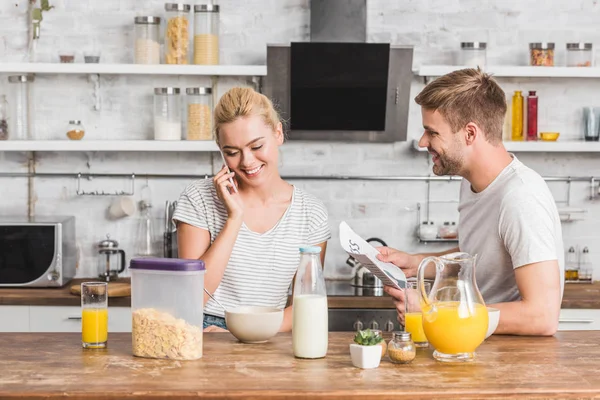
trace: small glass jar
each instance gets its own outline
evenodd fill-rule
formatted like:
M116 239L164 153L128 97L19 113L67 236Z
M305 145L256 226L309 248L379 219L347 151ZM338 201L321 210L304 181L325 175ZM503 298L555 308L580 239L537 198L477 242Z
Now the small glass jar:
M555 44L550 42L541 42L536 43L529 43L530 53L530 66L554 66L554 52Z
M33 102L31 83L35 81L34 75L17 75L13 76L9 76L8 80L10 84L11 114L9 120L10 124L9 129L11 139L18 140L25 140L32 139L33 131L32 106Z
M470 67L479 67L483 68L486 64L486 50L487 44L484 42L461 42L461 54L460 65Z
M8 103L5 95L1 95L0 98L0 140L5 140L9 139L9 129L8 125L9 113Z
M164 88L155 88L154 95L154 140L181 140L182 131L181 128L181 115L180 88L166 87Z
M567 67L591 67L593 58L593 47L592 43L566 43L567 55Z
M419 228L419 238L422 240L431 240L436 239L438 234L438 230L435 226L433 221L423 221L421 226Z
M71 140L80 140L84 137L85 133L85 129L80 120L70 120L69 123L67 130L66 136Z
M191 8L190 4L178 3L166 3L165 8L167 20L167 24L165 34L165 64L189 64L189 15Z
M455 222L450 222L446 221L439 229L438 234L440 238L447 239L456 239L458 236L458 231L457 226Z
M187 131L186 140L213 140L212 127L212 89L209 87L195 87L186 89L187 115L186 123L187 127Z
M393 334L392 340L388 343L388 355L392 363L401 364L406 364L412 362L416 356L416 347L412 340L410 332L395 331Z
M194 5L194 64L203 65L215 65L219 64L219 5L206 4L208 5Z
M139 16L134 19L135 26L134 29L135 40L134 49L134 64L160 64L160 46L159 35L161 18L152 16Z

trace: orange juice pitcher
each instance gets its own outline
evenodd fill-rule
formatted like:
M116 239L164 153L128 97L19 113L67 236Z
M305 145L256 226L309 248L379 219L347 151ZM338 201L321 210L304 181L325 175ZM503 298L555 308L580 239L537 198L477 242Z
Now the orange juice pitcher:
M435 350L433 355L436 360L447 362L465 362L474 360L477 347L484 341L488 326L488 311L476 283L475 274L475 265L477 256L472 256L467 253L460 252L448 254L440 257L426 257L419 266L417 275L418 289L421 300L423 327L426 337ZM431 263L435 263L435 280L428 295L425 289L425 273Z

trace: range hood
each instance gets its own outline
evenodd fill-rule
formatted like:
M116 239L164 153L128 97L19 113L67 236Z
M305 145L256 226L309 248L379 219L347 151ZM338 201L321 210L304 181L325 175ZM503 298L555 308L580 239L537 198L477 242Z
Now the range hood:
M263 92L273 100L286 120L290 121L289 139L294 140L311 140L377 142L406 141L410 86L412 78L412 47L366 42L367 0L311 0L311 41L285 45L267 45L267 75L263 80Z

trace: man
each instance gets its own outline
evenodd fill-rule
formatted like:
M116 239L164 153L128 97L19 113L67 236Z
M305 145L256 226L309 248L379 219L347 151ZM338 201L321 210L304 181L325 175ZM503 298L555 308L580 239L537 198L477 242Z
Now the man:
M504 92L492 78L478 69L463 69L440 77L425 87L415 100L421 107L424 132L419 142L419 147L427 147L433 162L433 172L437 175L458 175L463 177L460 193L459 212L459 248L436 254L411 254L388 248L381 248L380 260L395 263L409 277L416 275L418 265L424 257L431 255L438 256L458 251L477 254L476 281L486 304L502 310L496 334L553 335L557 330L564 283L564 258L561 227L556 205L549 189L541 176L521 163L515 156L507 152L502 143L502 128L507 107ZM404 292L386 286L385 291L394 298L400 321L404 313Z

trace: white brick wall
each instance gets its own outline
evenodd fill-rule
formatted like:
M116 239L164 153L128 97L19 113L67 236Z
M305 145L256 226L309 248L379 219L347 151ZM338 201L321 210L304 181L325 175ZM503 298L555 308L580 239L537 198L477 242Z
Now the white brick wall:
M600 47L600 5L594 0L553 0L532 2L513 0L370 0L368 12L369 40L415 45L415 63L453 63L461 40L487 41L489 63L526 65L528 41L556 41L558 64L564 63L564 44L569 41L590 41ZM141 139L151 137L152 88L161 85L209 85L207 78L101 76L102 111L92 110L91 85L84 76L39 76L35 84L36 139L62 139L69 119L81 119L86 127L86 139ZM337 241L337 226L344 218L364 237L380 237L393 246L411 251L438 249L442 246L422 246L415 241L416 204L426 199L426 183L420 182L302 181L293 182L319 196L329 207L334 237L329 245L326 270L329 277L348 275L350 271ZM82 49L95 45L102 51L102 62L131 62L132 20L138 14L162 15L164 0L50 0L56 8L45 14L36 56L39 61L56 61L58 49L78 50L78 62L82 60ZM221 59L225 64L265 64L265 44L309 40L309 0L223 0L221 4ZM431 170L426 155L412 151L409 143L378 144L290 143L281 148L282 175L427 175ZM109 234L121 242L128 254L132 255L138 215L118 222L109 221L104 217L111 198L79 197L75 195L76 183L74 179L36 179L36 214L71 214L77 217L78 241L83 253L78 276L89 276L95 273L94 244ZM166 154L108 153L86 154L38 154L36 169L41 172L210 173L221 162L206 154ZM539 130L558 130L563 138L581 138L581 106L598 104L599 80L549 79L504 79L500 81L509 97L513 90L537 90L540 98ZM565 245L589 245L594 262L600 267L600 202L588 200L589 183L573 183L571 191L572 205L588 209L586 220L563 225ZM26 50L26 0L0 1L0 62L22 61ZM600 163L596 154L519 154L520 159L544 175L555 176L600 175ZM0 215L27 214L27 180L0 178ZM183 180L152 180L147 183L151 190L157 235L161 233L164 201L175 200L188 181ZM0 170L26 172L26 160L23 154L0 154ZM433 183L431 193L435 200L457 199L458 183ZM456 219L455 204L433 204L430 216L438 222ZM127 188L127 181L97 179L83 184L86 190ZM419 108L412 103L409 121L409 139L418 138L421 128ZM228 78L219 81L218 94L245 80ZM553 183L551 187L558 201L566 199L566 184ZM415 78L411 91L413 98L424 85ZM137 181L135 198L140 201L142 188L147 182ZM0 77L0 93L7 93L6 77Z

